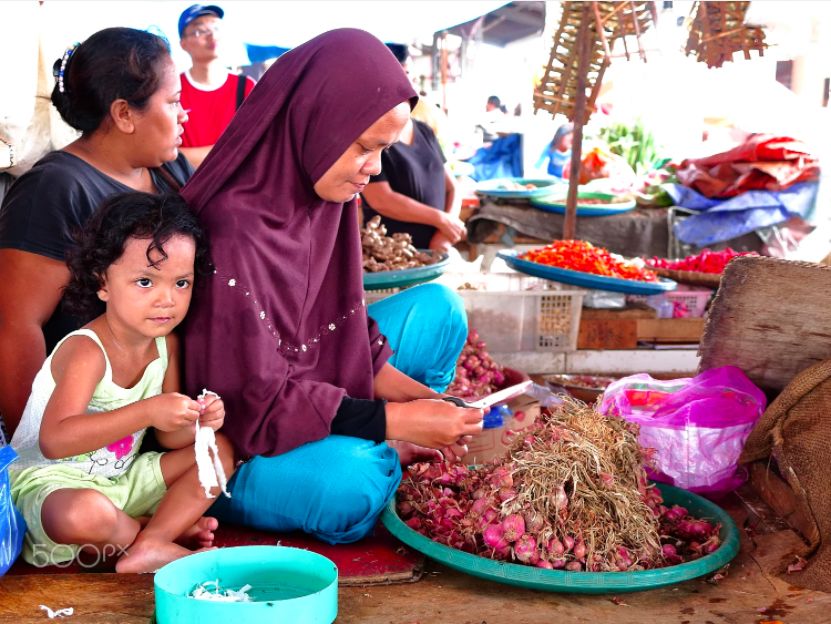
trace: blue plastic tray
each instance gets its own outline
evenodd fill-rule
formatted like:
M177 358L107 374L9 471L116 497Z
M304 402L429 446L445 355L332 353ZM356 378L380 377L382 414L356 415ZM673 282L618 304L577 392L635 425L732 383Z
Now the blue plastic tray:
M614 199L614 195L604 193L588 192L580 192L578 196L576 211L577 216L588 217L604 216L618 214L630 211L637 207L634 199L623 202L611 203ZM532 206L546 212L565 214L566 210L566 201L562 196L552 197L533 197L530 202ZM611 202L607 204L581 204L580 199L600 199Z
M441 254L439 259L435 264L392 271L370 272L364 272L363 285L365 290L376 290L396 287L401 288L425 282L434 279L443 273L449 261L449 255ZM422 250L426 253L432 254L434 252Z
M476 188L476 192L481 194L499 198L528 198L543 197L551 194L554 189L560 186L567 188L562 180L552 178L544 179L520 178L501 178L480 182ZM524 190L501 188L507 185L512 185L515 184L533 184L537 188Z
M722 525L720 536L722 544L715 552L693 561L663 568L628 572L572 572L561 570L550 570L519 564L498 561L457 550L433 541L410 528L398 517L394 498L380 516L384 526L397 538L412 548L452 568L477 577L511 585L546 591L594 594L616 593L641 591L674 584L702 576L720 569L734 558L739 551L740 541L738 529L728 514L715 504L690 492L664 484L657 484L667 506L678 504L688 509L692 516L711 519Z
M526 274L554 281L580 286L585 288L644 295L659 294L673 290L677 287L677 282L664 278L659 278L659 282L646 282L601 276L588 273L544 265L519 258L517 250L505 250L497 253L512 269Z

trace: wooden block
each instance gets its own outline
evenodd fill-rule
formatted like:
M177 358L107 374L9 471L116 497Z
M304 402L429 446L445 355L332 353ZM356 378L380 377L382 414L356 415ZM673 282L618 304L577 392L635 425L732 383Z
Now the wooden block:
M699 352L701 356L700 371L732 364L742 369L755 384L770 393L781 391L797 374L815 363L831 358L831 324L829 320L829 293L831 289L831 266L762 257L741 257L730 262L724 273L706 323Z
M605 319L611 319L615 320L626 319L652 319L657 318L657 313L655 309L645 304L637 303L633 303L622 309L600 309L585 307L583 308L581 318L587 318L592 320Z
M583 308L581 315L577 345L577 349L633 349L637 347L638 335L638 323L643 319L654 318L656 312L651 308L633 307L619 310Z
M662 343L694 343L700 341L703 331L705 322L704 318L679 318L677 319L641 319L637 321L637 336L638 340Z
M787 482L783 479L770 467L766 461L758 461L749 465L749 484L764 502L780 517L784 520L806 540L813 543L819 540L816 524L802 512L796 502L795 494Z
M589 319L581 318L578 335L577 349L634 349L637 345L637 319Z

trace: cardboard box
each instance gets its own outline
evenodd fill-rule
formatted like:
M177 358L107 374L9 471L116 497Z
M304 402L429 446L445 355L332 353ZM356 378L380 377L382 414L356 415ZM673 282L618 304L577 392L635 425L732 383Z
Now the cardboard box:
M511 445L512 441L540 417L540 405L538 401L524 394L509 402L508 406L515 415L506 421L501 427L484 430L474 438L468 446L468 454L464 457L464 461L469 464L480 464L503 455Z

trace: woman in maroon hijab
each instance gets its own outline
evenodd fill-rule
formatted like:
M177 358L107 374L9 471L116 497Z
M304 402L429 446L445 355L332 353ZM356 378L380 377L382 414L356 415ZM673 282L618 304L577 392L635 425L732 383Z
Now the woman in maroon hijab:
M216 272L194 299L185 334L185 375L188 392L199 393L203 385L223 396L228 416L225 430L243 457L253 458L238 469L232 484L232 499L213 511L224 519L275 530L304 530L330 542L354 541L369 532L400 481L400 464L438 448L457 455L468 436L482 430L482 410L458 408L440 399L440 391L449 384L467 332L466 319L458 295L436 285L419 286L374 305L369 318L363 299L361 246L355 197L380 169L381 151L396 141L417 98L399 63L381 42L364 31L344 29L325 33L284 55L265 74L182 194L209 232Z

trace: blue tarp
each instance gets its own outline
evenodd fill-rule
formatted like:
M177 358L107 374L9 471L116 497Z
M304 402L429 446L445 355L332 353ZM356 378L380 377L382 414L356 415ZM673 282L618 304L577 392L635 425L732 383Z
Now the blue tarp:
M250 44L246 43L245 46L250 63L253 64L277 58L286 52L291 49L275 46L269 46Z
M765 227L781 223L796 215L809 221L814 212L818 187L818 182L802 182L782 191L770 191L752 190L725 200L708 198L690 188L677 184L662 185L674 201L675 205L699 212L675 224L674 231L677 238L683 242L701 247L732 239Z
M496 139L490 146L481 148L467 161L474 166L474 172L470 177L477 182L492 179L523 176L522 147L522 136L518 134L512 134Z

